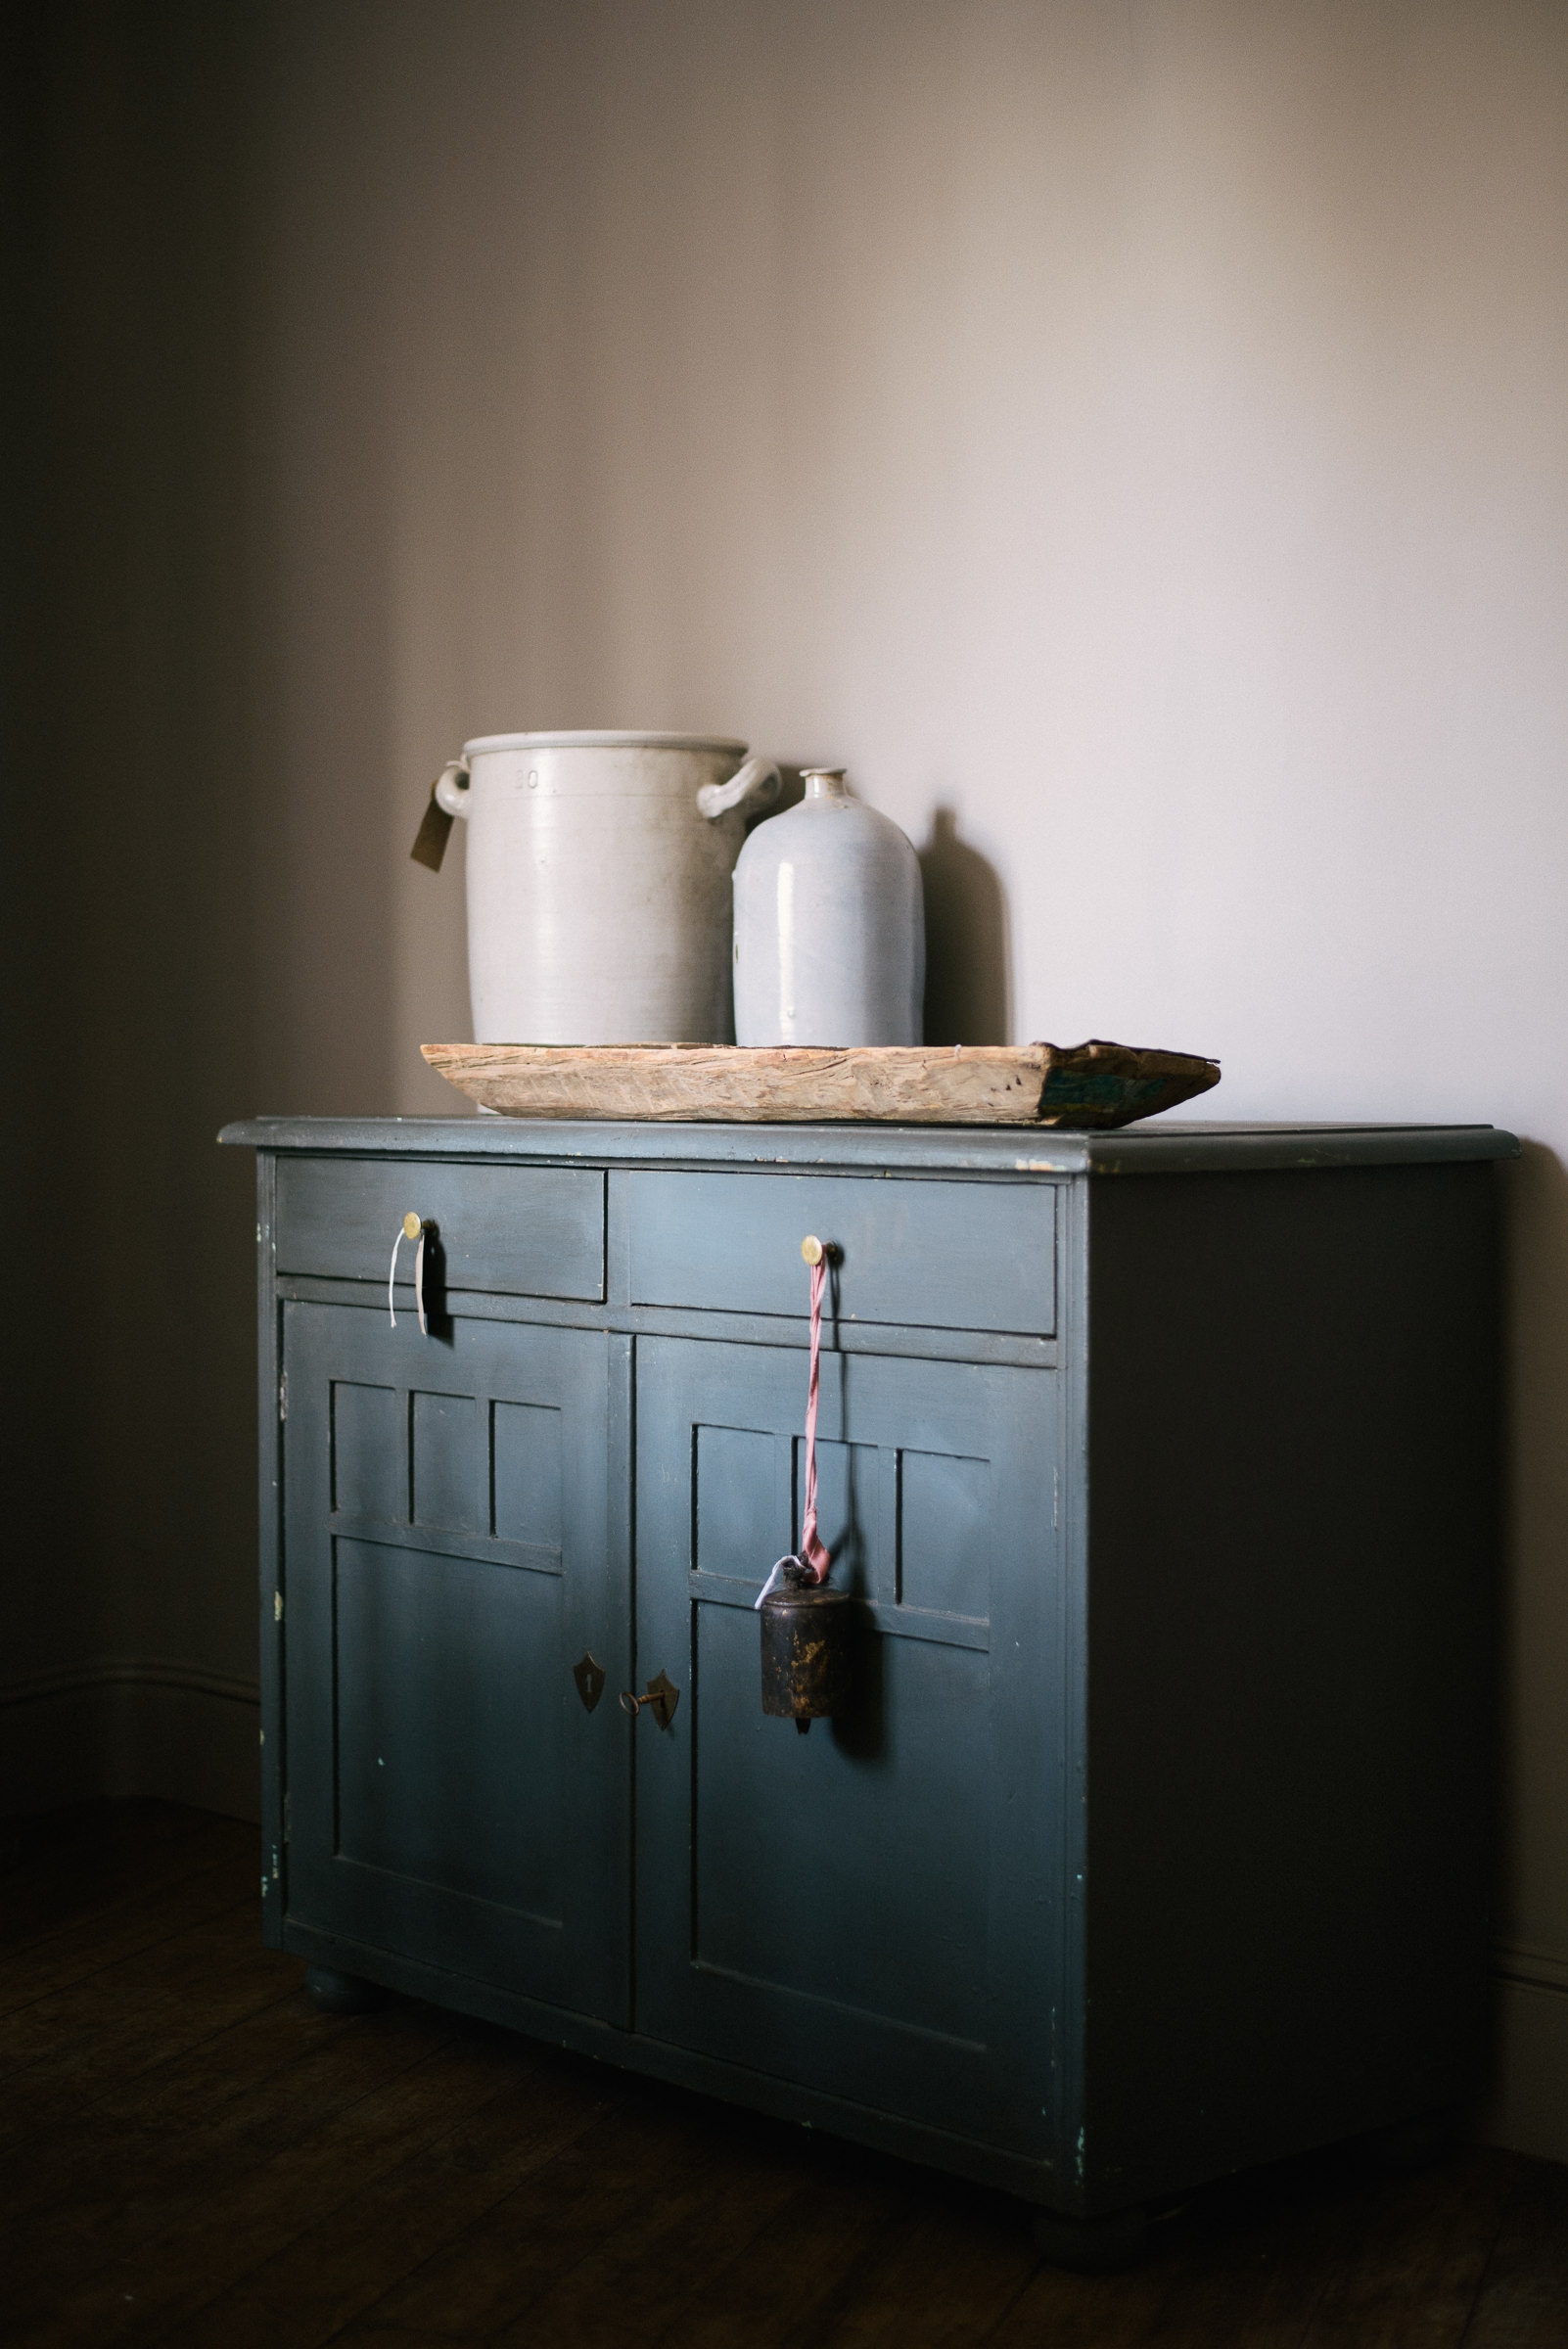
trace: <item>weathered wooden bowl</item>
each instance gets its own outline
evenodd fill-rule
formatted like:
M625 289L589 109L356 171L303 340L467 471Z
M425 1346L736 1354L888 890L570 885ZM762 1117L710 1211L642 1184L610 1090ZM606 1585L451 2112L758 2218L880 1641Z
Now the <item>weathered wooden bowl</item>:
M642 1119L663 1122L809 1123L865 1120L913 1124L1002 1125L1104 1130L1153 1115L1213 1088L1222 1072L1212 1059L1092 1040L1068 1049L1041 1042L1022 1046L816 1047L724 1047L705 1045L544 1046L522 1044L426 1044L421 1049L429 1064L484 1108L503 1114L560 1120Z

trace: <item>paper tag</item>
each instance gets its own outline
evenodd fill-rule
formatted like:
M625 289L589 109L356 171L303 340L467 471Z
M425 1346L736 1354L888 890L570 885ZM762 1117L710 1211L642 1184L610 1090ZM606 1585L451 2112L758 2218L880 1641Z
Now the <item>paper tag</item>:
M454 819L439 806L434 787L410 854L411 858L434 871L439 872Z

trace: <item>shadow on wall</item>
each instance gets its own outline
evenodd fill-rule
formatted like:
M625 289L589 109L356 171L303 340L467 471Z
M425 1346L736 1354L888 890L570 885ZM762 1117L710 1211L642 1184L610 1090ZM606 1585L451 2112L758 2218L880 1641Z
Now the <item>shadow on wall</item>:
M20 877L0 936L14 1034L8 1205L29 1238L14 1268L13 1315L30 1334L1 1374L0 1419L13 1443L7 1520L50 1561L15 1594L0 1654L0 1812L132 1791L255 1814L254 1174L247 1154L215 1149L219 1124L259 1108L381 1111L398 1103L391 861L381 852L390 710L388 408L364 397L363 349L376 346L383 288L340 202L334 245L312 226L329 294L291 308L292 343L273 328L277 201L288 158L267 161L276 27L266 9L170 0L159 9L23 7L0 19L0 96L13 154L50 156L48 172L13 169L1 230L18 333L1 388L11 445L29 452L8 492L9 551L0 606L0 748L14 772L69 775L69 792L13 795L9 869ZM172 785L171 743L199 750ZM123 1279L128 1232L137 1234L138 1279Z
M941 805L933 810L929 839L918 850L924 887L927 950L924 1037L927 1044L991 1044L1010 1041L1011 996L1010 935L1006 901L999 875L984 856L958 839L956 813Z

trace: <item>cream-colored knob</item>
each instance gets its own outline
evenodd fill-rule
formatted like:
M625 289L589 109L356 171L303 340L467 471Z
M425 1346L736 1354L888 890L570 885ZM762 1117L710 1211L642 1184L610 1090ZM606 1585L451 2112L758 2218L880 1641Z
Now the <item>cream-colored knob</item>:
M809 1266L814 1267L821 1262L826 1252L823 1243L813 1235L807 1235L801 1244L801 1253L804 1261Z
M410 1212L404 1216L402 1226L404 1236L411 1241L418 1238L422 1227L422 1220L417 1214Z

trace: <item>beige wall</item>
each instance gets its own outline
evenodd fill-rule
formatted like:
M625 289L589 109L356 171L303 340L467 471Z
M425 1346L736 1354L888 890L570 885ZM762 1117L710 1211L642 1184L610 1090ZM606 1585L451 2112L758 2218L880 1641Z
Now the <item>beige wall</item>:
M231 1809L254 1803L255 1715L253 1186L249 1169L210 1146L219 1118L287 1075L267 1054L270 921L261 886L270 786L248 722L244 413L246 145L252 66L244 19L192 1L156 10L22 0L0 20L5 192L5 611L0 629L6 814L0 873L6 1013L4 1543L0 1547L0 1810L104 1790L184 1792Z
M1231 1116L1494 1119L1532 1141L1510 1187L1513 1412L1509 1655L1508 2092L1497 2127L1568 2158L1568 1191L1562 1049L1568 947L1568 9L1522 0L1052 0L580 1L332 0L161 18L180 74L106 10L137 91L128 140L164 246L186 255L153 372L177 381L182 350L214 382L159 474L152 421L120 466L168 529L189 629L170 622L123 736L107 706L136 667L124 535L92 521L121 572L60 591L95 619L61 671L107 703L73 721L85 802L59 843L125 839L72 917L111 932L75 990L59 1141L88 1218L91 1277L120 1286L83 1342L101 1463L121 1458L105 1401L156 1322L160 1365L188 1363L208 1481L169 1518L159 1409L138 1406L137 1562L116 1492L73 1571L108 1641L237 1677L252 1671L248 1565L233 1490L245 1418L242 1172L207 1152L218 1111L444 1109L417 1041L466 1032L460 867L435 879L405 858L431 774L469 733L533 723L715 727L794 760L833 757L928 850L943 911L937 1016L944 1033L1122 1036L1218 1052ZM158 794L168 871L143 884L133 787ZM78 1635L69 1609L38 1617L27 1669L53 1669ZM128 1207L153 1241L154 1306L124 1282ZM177 102L207 124L177 170L160 151ZM101 1074L136 1149L103 1157ZM975 931L999 889L1007 967ZM181 1289L189 1227L200 1231L201 1295ZM114 347L147 367L134 320Z

